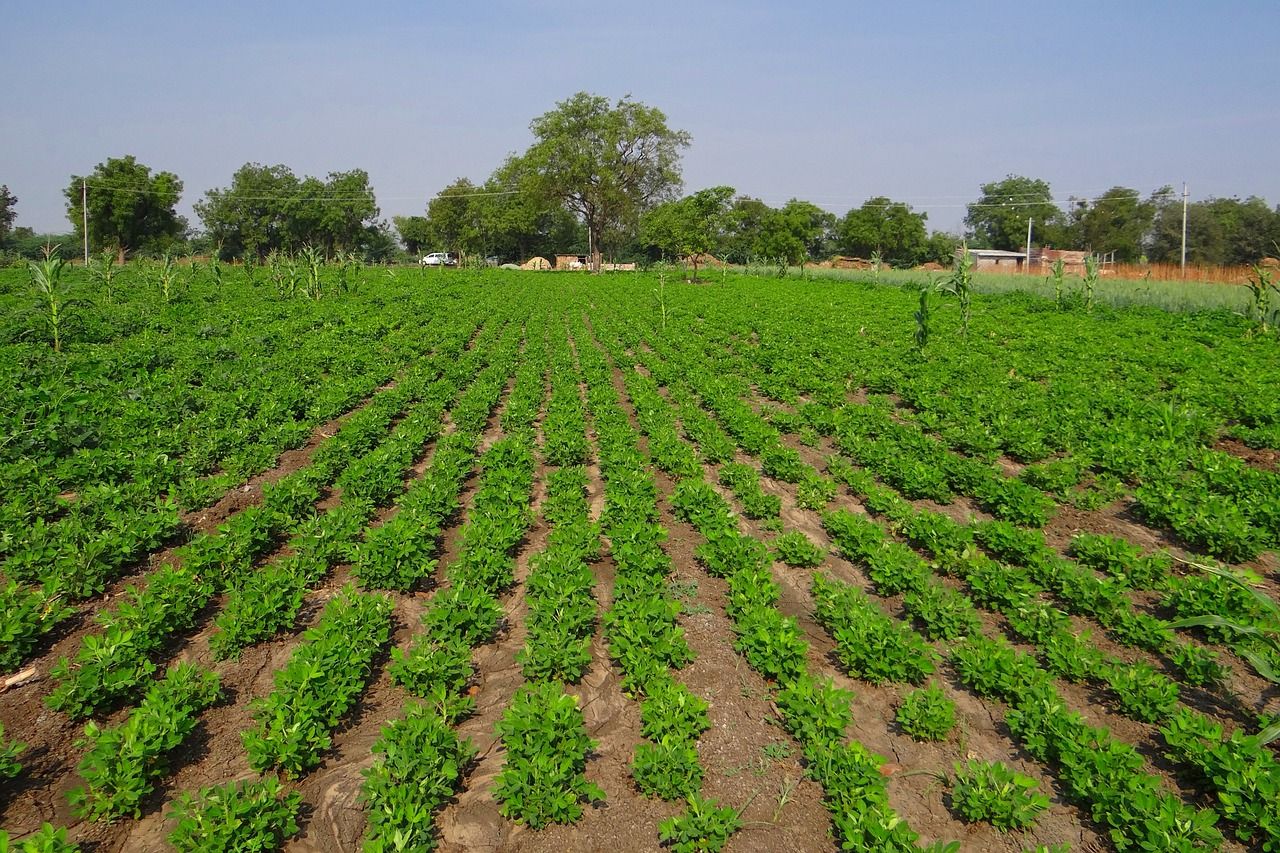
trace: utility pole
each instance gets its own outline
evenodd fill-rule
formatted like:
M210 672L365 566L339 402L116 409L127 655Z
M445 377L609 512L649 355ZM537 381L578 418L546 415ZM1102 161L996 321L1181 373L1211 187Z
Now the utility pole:
M87 209L87 181L82 178L82 209L83 243L84 263L87 269L89 261L89 239Z
M1186 254L1187 232L1187 220L1188 198L1187 184L1184 181L1182 197L1183 203L1183 208L1181 240L1181 276L1184 280L1186 276Z
M1031 251L1032 229L1032 218L1028 217L1028 223L1026 249L1025 271L1029 274L1031 273Z

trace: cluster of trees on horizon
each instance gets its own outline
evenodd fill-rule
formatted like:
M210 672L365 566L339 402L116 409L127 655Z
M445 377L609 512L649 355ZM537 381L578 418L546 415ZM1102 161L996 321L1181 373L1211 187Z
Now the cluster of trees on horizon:
M6 186L0 188L0 251L34 258L46 242L61 242L70 255L81 245L86 185L91 250L147 255L174 253L217 254L228 261L316 247L331 255L353 251L376 263L438 250L518 262L534 255L568 253L627 260L654 260L704 252L737 264L765 258L799 264L839 255L872 258L903 268L929 262L949 264L962 239L974 247L1015 250L1024 248L1030 219L1033 245L1111 254L1117 262L1178 262L1181 249L1183 204L1170 186L1144 197L1135 189L1116 186L1095 199L1071 199L1064 210L1055 202L1047 181L1014 175L982 185L979 198L967 206L964 235L928 230L926 213L881 195L839 216L798 198L776 208L724 185L681 196L680 152L690 144L688 133L669 128L661 111L626 98L614 102L581 92L532 121L535 141L524 154L509 156L482 184L460 177L428 201L423 215L382 220L368 173L361 169L330 173L324 178L295 175L287 166L247 163L235 172L228 187L211 189L193 206L204 228L197 230L175 211L184 186L175 173L153 171L132 156L108 159L87 176L72 176L65 190L71 235L39 235L15 225L17 200ZM1280 253L1280 208L1253 198L1210 198L1187 205L1188 261L1208 265L1246 265Z

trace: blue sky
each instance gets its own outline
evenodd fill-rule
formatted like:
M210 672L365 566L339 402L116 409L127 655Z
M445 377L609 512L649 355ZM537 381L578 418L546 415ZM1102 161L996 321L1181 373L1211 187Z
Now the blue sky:
M507 154L527 147L529 120L581 89L615 98L627 94L667 112L670 123L694 136L683 164L687 190L725 183L776 205L799 196L840 214L871 196L886 195L926 211L931 226L956 231L980 184L1013 173L1048 179L1057 197L1096 195L1117 183L1143 191L1188 181L1193 198L1254 194L1280 204L1280 2L868 3L656 2L620 5L595 2L258 3L8 2L0 18L0 69L9 85L0 105L0 180L18 196L18 224L41 230L67 230L62 187L106 158L132 153L152 168L174 171L185 181L182 213L209 188L225 186L244 162L283 163L302 176L364 167L371 175L384 217L422 212L428 198L457 176L483 180Z

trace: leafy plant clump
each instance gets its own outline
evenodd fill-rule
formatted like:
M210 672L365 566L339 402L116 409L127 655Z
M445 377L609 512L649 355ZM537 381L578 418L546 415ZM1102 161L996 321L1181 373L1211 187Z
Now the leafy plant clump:
M4 726L0 723L0 780L16 777L21 771L22 766L16 758L27 748L24 744L14 741L4 741Z
M584 773L587 755L596 745L588 736L576 697L565 693L559 683L525 685L517 693L496 729L507 750L506 764L496 780L495 796L505 816L522 821L536 829L551 823L573 823L582 816L582 803L605 800L604 790L586 780Z
M319 622L308 630L286 666L276 673L273 693L254 702L256 727L241 734L253 768L261 770L276 766L295 777L320 763L323 752L331 745L331 734L364 690L374 659L389 638L391 603L386 597L358 593L350 586L327 604Z
M704 770L699 761L696 748L691 742L678 738L668 738L656 743L643 743L637 746L633 757L632 775L640 792L666 800L674 800L694 795L701 786Z
M731 835L743 826L738 812L731 808L718 805L713 801L694 795L687 798L688 808L683 814L664 820L659 826L659 840L677 853L713 853L722 849Z
M926 687L912 691L905 696L897 711L895 719L904 733L918 740L944 741L955 725L955 706L953 701L947 698L939 686L932 683Z
M969 761L966 765L956 764L951 796L951 806L954 813L969 822L984 821L1002 831L1030 828L1049 804L1048 796L1038 793L1038 783L1030 777L1016 772L1000 762Z
M201 670L191 664L179 663L169 670L164 679L154 683L138 706L121 725L103 728L93 721L86 724L83 744L89 748L78 769L88 787L72 792L72 805L77 814L94 819L112 818L125 815L140 816L142 799L152 790L154 780L165 772L165 757L182 743L198 722L197 714L217 700L220 687L216 673Z
M406 708L404 716L383 728L373 750L378 757L366 772L359 798L367 804L366 850L430 850L434 845L434 814L459 788L476 752L470 741L460 740L447 719L426 703L411 702Z
M57 828L45 822L38 831L19 841L11 841L8 832L0 830L0 853L61 853L79 853L81 846L69 842L67 838L67 830L61 827Z
M810 540L801 531L790 531L779 536L773 541L774 550L780 560L787 565L794 568L811 568L821 565L826 556L824 549Z
M176 827L169 837L170 843L182 853L216 850L246 850L269 851L280 849L284 841L299 832L297 818L303 796L297 791L286 793L278 778L268 777L259 781L245 780L205 788L197 794L183 793L174 803L169 816L176 821Z

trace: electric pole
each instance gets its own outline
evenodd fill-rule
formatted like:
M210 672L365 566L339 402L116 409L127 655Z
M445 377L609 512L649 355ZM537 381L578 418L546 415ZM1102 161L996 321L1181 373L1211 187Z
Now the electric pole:
M87 267L89 262L89 239L87 209L87 181L82 178L82 216L84 265Z
M1027 231L1025 271L1029 274L1031 271L1031 251L1032 229L1032 218L1028 217L1028 227Z
M1187 232L1187 220L1188 198L1187 184L1184 181L1183 188L1182 199L1183 201L1181 243L1181 277L1185 280L1186 272L1186 254Z

